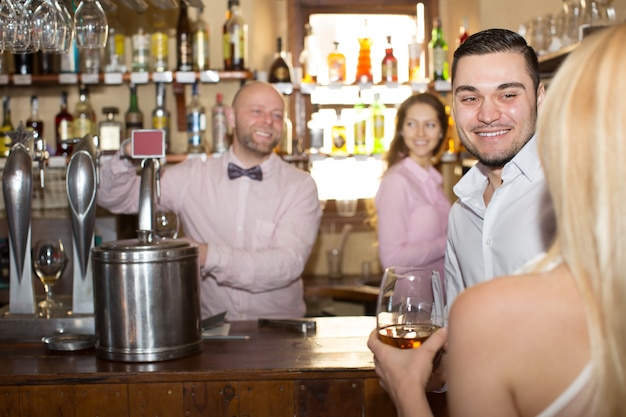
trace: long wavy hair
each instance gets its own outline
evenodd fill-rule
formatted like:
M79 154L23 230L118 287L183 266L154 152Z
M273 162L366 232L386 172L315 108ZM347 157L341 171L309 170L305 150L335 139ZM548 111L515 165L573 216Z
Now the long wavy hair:
M626 24L621 24L606 29L585 39L563 64L550 85L538 119L538 144L557 219L557 237L548 255L548 261L559 256L568 267L582 295L587 319L593 369L592 383L594 391L593 417L626 416L626 245L626 187L624 183L626 176L626 81L623 72L626 67Z
M431 106L435 111L437 115L437 119L441 128L441 137L438 144L432 154L436 154L440 149L446 136L448 128L448 115L446 114L445 107L438 97L430 93L420 93L408 97L400 106L397 112L395 130L394 136L390 144L390 147L385 157L387 164L387 169L391 168L395 164L409 155L409 150L404 141L402 134L402 129L407 116L408 109L414 105L419 103Z

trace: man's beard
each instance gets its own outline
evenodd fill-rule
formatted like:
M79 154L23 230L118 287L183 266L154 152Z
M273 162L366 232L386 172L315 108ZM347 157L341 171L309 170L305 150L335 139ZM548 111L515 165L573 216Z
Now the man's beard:
M259 144L253 140L251 134L247 134L241 135L237 134L237 139L242 146L251 152L260 156L264 157L270 155L273 151L280 141L280 139L276 139L268 145Z

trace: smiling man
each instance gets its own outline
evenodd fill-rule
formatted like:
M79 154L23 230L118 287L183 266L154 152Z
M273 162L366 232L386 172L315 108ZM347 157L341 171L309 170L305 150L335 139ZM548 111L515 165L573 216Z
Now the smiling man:
M554 235L555 221L552 207L536 148L535 127L538 110L544 98L545 90L540 80L536 54L517 33L502 29L492 29L477 33L469 38L455 51L452 70L453 112L459 136L463 144L479 162L453 187L458 200L452 207L449 218L445 265L446 286L449 307L462 289L498 276L511 274L548 248Z
M200 301L203 318L225 311L229 320L302 317L305 312L301 274L316 239L321 217L321 211L315 183L310 175L285 162L273 152L283 133L284 101L282 96L272 85L252 81L241 88L233 101L233 112L227 117L234 130L233 143L228 152L219 157L191 158L181 163L166 167L161 176L161 206L179 214L186 238L198 244L200 271ZM98 204L116 213L135 213L138 209L139 178L135 173L135 166L126 159L115 157L102 167Z

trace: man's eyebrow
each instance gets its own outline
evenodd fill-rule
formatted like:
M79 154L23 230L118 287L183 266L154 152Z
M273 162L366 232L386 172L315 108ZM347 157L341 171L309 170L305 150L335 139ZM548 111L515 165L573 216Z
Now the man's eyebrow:
M522 83L518 82L508 82L510 83L505 83L498 85L497 90L504 90L514 88L518 88L526 90L526 86ZM455 95L461 92L470 92L474 93L479 90L477 88L470 85L459 85L454 91Z
M501 90L513 88L519 88L525 90L526 90L526 86L522 83L518 82L508 82L510 83L505 83L498 86L498 90Z

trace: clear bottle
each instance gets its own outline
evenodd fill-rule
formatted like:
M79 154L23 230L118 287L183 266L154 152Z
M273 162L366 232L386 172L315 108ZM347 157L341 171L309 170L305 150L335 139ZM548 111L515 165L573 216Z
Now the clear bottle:
M391 36L386 36L387 42L385 49L385 55L382 61L381 65L382 83L392 83L398 81L398 63L396 58L393 52L393 47L391 43Z
M293 125L289 116L287 112L285 112L284 117L283 128L283 132L281 138L276 150L276 153L283 155L290 155L294 154L293 137Z
M444 80L448 80L449 74L447 57L448 47L444 38L441 23L441 18L436 18L434 24L431 41L429 44L431 74L433 81Z
M277 41L277 52L273 61L270 68L268 81L271 83L291 83L290 68L285 59L286 55L282 48L282 38L278 36Z
M61 94L60 103L60 110L55 116L55 132L56 150L55 154L59 156L68 156L72 153L73 145L67 141L74 139L73 126L74 116L68 111L67 92L63 91Z
M10 96L3 96L3 119L2 124L0 127L0 156L8 156L10 150L11 144L11 139L6 133L14 130L11 119L10 100Z
M211 108L212 124L213 153L221 154L227 151L229 146L228 127L226 116L225 107L223 103L223 97L222 93L217 93L215 105Z
M331 128L331 141L332 139L331 155L347 155L347 129L340 115L340 111L337 110L336 120Z
M206 115L204 106L201 103L199 99L198 82L194 82L192 89L192 99L186 109L187 125L188 153L205 153L206 133Z
M151 65L152 71L159 72L168 71L168 49L169 37L167 31L164 12L155 10L153 14L153 24L152 26L153 30L150 36L151 42Z
M184 1L180 1L180 11L176 31L176 35L177 71L193 71L192 52L192 38L191 27L189 22L187 5Z
M301 83L317 83L318 72L320 64L316 42L316 38L313 32L313 29L308 22L305 26L305 30L304 47L299 57L299 61L302 71L302 76Z
M103 107L102 112L105 116L105 119L99 123L100 150L106 153L111 153L118 150L122 141L122 122L115 119L115 116L120 113L117 107L110 106L112 107L106 106L108 107Z
M126 37L123 27L117 18L116 13L109 13L107 17L109 28L107 43L105 47L105 64L104 71L110 73L122 73L126 72L125 53L125 45Z
M39 113L39 104L38 97L34 94L31 98L31 113L26 122L26 127L34 131L33 137L35 140L41 137L43 138L44 132L44 123Z
M355 113L354 122L354 149L353 153L356 155L363 155L367 154L366 142L367 134L367 109L362 99L360 90L359 92L359 96L357 101L354 106Z
M239 0L232 0L231 16L226 25L227 29L226 35L229 53L227 59L225 59L225 69L240 71L245 70L247 62L248 48L248 26L242 16Z
M79 57L79 50L76 43L75 37L72 37L71 43L68 51L62 54L60 58L60 73L79 73L79 66L80 62Z
M165 83L156 83L156 106L152 112L152 129L162 129L164 132L166 151L169 151L170 141L170 125L171 115L165 104L166 102L165 98L166 98Z
M73 130L73 137L80 139L89 134L94 135L97 133L96 115L90 102L88 92L88 88L85 86L79 86L79 101L76 103L74 111Z
M339 42L334 42L334 50L329 54L327 59L329 72L329 83L341 83L345 82L346 78L346 59L344 54L339 51Z
M97 74L101 71L102 58L101 54L103 50L99 49L82 49L79 51L80 65L80 69L81 73L88 74Z
M411 44L410 42L408 46L409 66L409 82L417 82L421 81L422 77L421 70L421 62L422 44L417 41L417 35L413 34Z
M370 111L372 118L372 129L374 146L373 147L373 154L382 154L385 150L385 114L386 107L380 99L380 93L374 93L374 101L370 107Z
M137 12L137 26L136 30L132 36L132 55L131 72L148 72L150 68L150 51L151 41L148 22L147 23L147 18L144 12Z
M210 69L210 50L209 27L203 16L203 8L197 8L197 17L193 24L192 52L193 68L196 71L202 71Z
M144 125L144 119L143 114L139 108L138 103L137 90L137 86L133 84L129 84L130 94L130 100L129 107L125 114L125 129L124 138L127 139L132 137L132 133L134 130L143 129Z
M306 123L309 131L310 144L309 151L312 154L320 154L324 145L324 125L321 119L321 116L319 112L319 105L314 103L310 120Z

